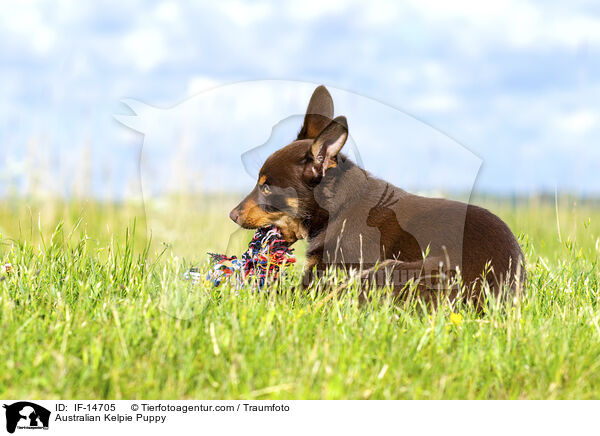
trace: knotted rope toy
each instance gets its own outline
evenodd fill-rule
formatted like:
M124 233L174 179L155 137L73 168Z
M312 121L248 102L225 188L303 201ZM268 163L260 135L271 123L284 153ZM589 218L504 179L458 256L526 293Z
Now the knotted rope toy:
M277 279L280 271L297 261L292 249L283 238L280 230L275 225L265 227L259 228L255 233L246 250L240 258L236 256L227 256L223 254L208 253L210 257L211 268L206 276L207 280L217 287L221 285L224 281L228 281L237 288L248 282L252 283L259 288L263 287L267 279ZM198 268L193 268L184 276L196 283L201 280L202 274Z

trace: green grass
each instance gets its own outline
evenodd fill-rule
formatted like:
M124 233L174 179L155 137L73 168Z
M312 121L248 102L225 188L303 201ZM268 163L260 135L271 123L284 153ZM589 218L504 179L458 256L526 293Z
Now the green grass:
M358 306L355 289L322 305L323 293L291 293L301 274L297 271L280 284L280 294L195 286L180 279L188 264L204 262L206 250L241 252L249 232L236 233L226 214L235 199L224 197L150 205L73 202L11 198L0 204L0 260L11 262L16 271L0 278L0 396L4 398L117 398L214 399L220 398L331 399L431 399L600 398L600 310L599 303L600 209L592 203L577 204L565 196L559 204L560 241L554 202L531 200L516 203L486 199L483 203L504 218L520 237L528 260L528 284L519 300L504 307L490 306L483 315L464 305L425 310L414 304L395 306L385 299ZM463 322L451 322L450 313L460 313ZM146 228L152 228L152 239L146 237Z

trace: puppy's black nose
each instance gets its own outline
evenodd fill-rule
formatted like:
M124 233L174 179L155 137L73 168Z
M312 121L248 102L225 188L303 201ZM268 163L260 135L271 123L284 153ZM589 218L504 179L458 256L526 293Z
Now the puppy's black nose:
M231 219L232 220L237 223L238 223L239 216L239 212L237 208L234 208L230 213L229 215Z

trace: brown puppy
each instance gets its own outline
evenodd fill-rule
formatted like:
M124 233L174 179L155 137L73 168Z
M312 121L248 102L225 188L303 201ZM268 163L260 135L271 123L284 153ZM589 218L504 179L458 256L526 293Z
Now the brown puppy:
M299 239L308 238L308 259L304 284L310 283L314 272L322 272L330 265L367 269L382 262L395 271L385 279L392 280L396 290L400 291L410 279L419 278L419 293L428 299L439 295L441 279L458 276L470 291L469 295L477 297L484 280L498 293L506 283L512 291L525 280L522 252L516 239L505 223L487 210L460 202L416 196L374 177L339 153L348 138L348 127L345 117L333 118L333 101L325 87L319 85L311 98L303 124L296 140L271 155L261 168L257 184L247 197L231 211L230 218L243 227L253 229L273 223L281 229L287 241L292 243ZM445 287L445 295L456 296L457 286Z

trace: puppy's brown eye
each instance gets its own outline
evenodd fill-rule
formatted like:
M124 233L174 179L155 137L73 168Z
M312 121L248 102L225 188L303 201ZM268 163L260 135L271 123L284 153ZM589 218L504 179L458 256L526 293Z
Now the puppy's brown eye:
M271 189L270 188L267 184L263 184L262 186L261 184L261 190L264 195L269 195L271 193Z

